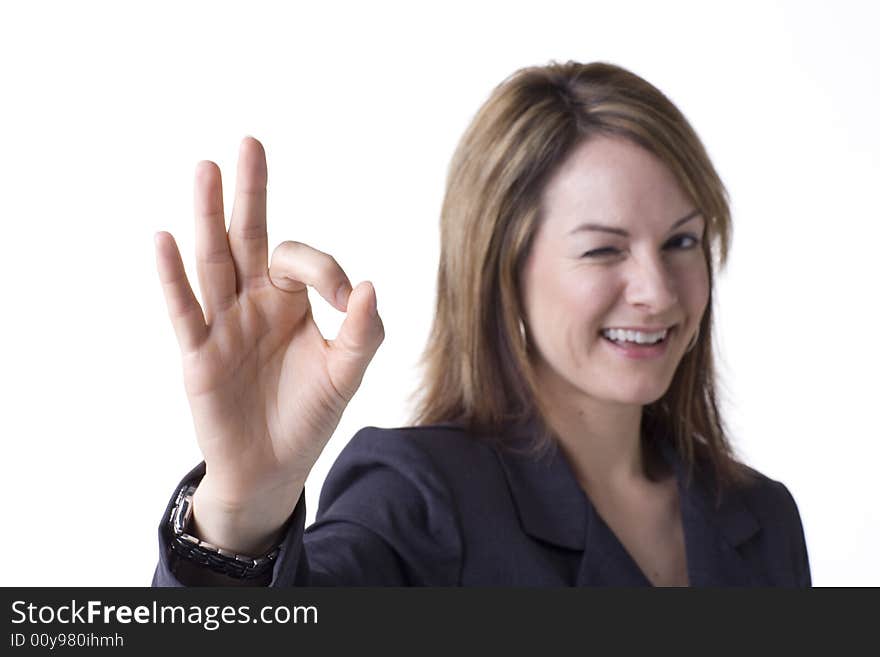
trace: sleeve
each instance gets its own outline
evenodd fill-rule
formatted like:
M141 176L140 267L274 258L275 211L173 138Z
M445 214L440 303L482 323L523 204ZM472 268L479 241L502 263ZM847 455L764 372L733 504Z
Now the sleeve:
M453 586L458 584L462 549L459 525L448 486L424 449L403 431L367 427L359 431L344 449L330 471L322 489L315 523L305 530L305 499L302 495L294 510L274 567L270 586ZM168 504L159 529L160 557L153 579L153 586L186 586L186 577L169 552L170 537L167 522L174 500ZM204 475L204 464L199 464L180 483L195 483Z

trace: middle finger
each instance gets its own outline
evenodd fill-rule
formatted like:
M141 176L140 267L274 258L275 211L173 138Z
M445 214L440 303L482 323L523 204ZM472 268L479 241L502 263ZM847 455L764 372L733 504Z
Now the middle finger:
M268 244L266 218L267 172L265 153L261 143L253 137L245 137L241 143L238 163L235 198L229 230L229 243L235 265L237 285L240 291L254 285L260 285L268 282Z

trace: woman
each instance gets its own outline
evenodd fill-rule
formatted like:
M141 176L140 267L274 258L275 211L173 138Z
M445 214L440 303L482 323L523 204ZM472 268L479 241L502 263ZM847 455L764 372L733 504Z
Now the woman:
M286 241L276 248L267 270L266 163L261 145L251 137L242 141L232 222L226 232L219 172L214 163L199 163L196 176L196 251L204 310L194 297L172 236L156 235L158 270L182 353L186 388L204 461L184 478L160 525L160 558L153 584L390 585L755 585L810 586L809 563L798 509L786 487L735 461L718 410L711 339L714 262L725 263L731 226L726 192L702 145L685 118L661 92L631 72L607 63L568 63L521 69L498 86L469 126L452 160L443 207L436 316L423 361L425 375L411 428L361 430L346 446L325 481L315 523L304 532L304 483L385 335L370 282L353 288L335 259L304 244ZM312 318L306 285L347 315L335 341L324 341Z

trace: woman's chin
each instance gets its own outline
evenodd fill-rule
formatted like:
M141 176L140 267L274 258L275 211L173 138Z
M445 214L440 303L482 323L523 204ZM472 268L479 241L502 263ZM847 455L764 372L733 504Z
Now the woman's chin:
M631 387L627 390L623 390L619 389L613 392L609 392L606 397L608 401L624 405L636 405L643 406L651 404L661 399L668 389L669 385L649 385L645 385L636 387Z

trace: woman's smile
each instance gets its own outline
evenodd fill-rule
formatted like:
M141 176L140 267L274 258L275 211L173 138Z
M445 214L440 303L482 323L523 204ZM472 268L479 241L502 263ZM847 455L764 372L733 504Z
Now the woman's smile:
M602 341L608 345L616 355L635 360L655 359L664 356L667 352L669 343L676 327L653 332L635 331L627 331L620 329L602 330L600 334Z

